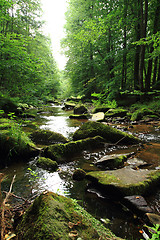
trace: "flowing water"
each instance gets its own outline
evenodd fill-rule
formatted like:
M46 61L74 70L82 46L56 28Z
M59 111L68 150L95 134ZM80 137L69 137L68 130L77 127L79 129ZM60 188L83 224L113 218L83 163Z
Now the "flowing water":
M13 175L16 174L16 180L13 187L13 191L16 195L26 197L38 194L45 190L52 191L62 195L76 199L84 208L94 216L101 220L118 236L128 239L141 239L142 237L139 233L139 220L118 202L103 197L99 192L93 190L95 189L86 190L87 182L86 180L79 182L73 180L72 177L73 171L78 168L81 168L87 171L97 170L93 162L106 154L121 153L125 153L135 151L137 151L136 146L129 150L127 147L119 148L112 147L108 149L98 149L92 152L86 151L72 159L70 163L59 165L59 168L57 172L52 173L37 167L36 162L37 158L33 159L27 163L21 163L15 164L2 170L9 177L3 182L2 189L7 191L9 187ZM52 105L51 107L52 111L46 111L39 113L38 120L36 120L36 124L40 126L41 129L47 129L58 132L71 139L73 133L87 120L79 120L69 119L70 111L63 111L61 106ZM153 165L149 165L151 169L159 168L160 164L160 138L158 124L158 122L150 125L137 125L130 129L134 134L148 141L144 146L143 151L137 152L137 156ZM154 195L147 199L150 206L160 213L160 189ZM31 126L26 126L26 131L31 131ZM32 172L28 169L32 169L34 176L30 173Z

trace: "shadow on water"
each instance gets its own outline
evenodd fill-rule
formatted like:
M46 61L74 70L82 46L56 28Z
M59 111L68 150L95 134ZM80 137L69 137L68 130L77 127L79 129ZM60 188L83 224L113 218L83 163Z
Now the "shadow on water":
M159 135L157 139L154 143L149 143L143 146L145 147L138 152L136 147L131 148L123 147L116 148L115 146L108 149L101 149L90 152L91 151L85 151L80 155L76 156L70 163L59 165L59 168L57 172L51 172L38 168L36 165L37 158L33 159L28 163L21 163L15 164L2 170L9 177L2 183L2 190L8 190L13 175L16 174L16 179L13 187L13 191L16 195L26 197L35 195L47 190L72 198L77 199L79 204L83 206L86 210L99 219L118 236L128 239L141 239L142 237L139 233L138 225L139 223L137 219L135 219L133 215L117 201L104 197L99 193L93 189L87 191L86 187L88 183L86 180L79 182L72 179L73 171L78 168L83 168L86 172L99 170L93 163L106 154L137 152L137 157L142 158L146 161L147 159L152 162L152 169L158 168L160 165L160 150ZM66 112L61 109L61 106L56 106L52 105L52 112L43 112L39 113L40 122L37 122L41 129L47 129L58 132L71 139L73 132L85 121L79 120L72 120L67 116L72 112ZM156 207L159 212L160 200L160 191L157 191L156 196L148 198L150 205ZM142 132L136 128L131 130L134 131L137 135ZM28 168L32 169L35 173L35 177L33 176ZM154 135L154 131L152 131L150 134Z

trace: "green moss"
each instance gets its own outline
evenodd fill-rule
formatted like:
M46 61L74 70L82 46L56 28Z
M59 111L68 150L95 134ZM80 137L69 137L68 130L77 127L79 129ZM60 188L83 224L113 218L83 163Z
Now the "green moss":
M112 117L122 117L126 116L128 111L124 109L118 108L114 109L109 109L105 114L105 118Z
M67 160L71 160L70 157L74 156L74 155L79 153L84 150L97 147L102 147L103 145L103 143L102 143L104 139L102 137L96 136L98 137L83 139L85 140L72 141L68 143L64 144L57 144L49 146L44 150L44 156L56 161L59 163L63 162Z
M114 172L111 173L111 171L98 171L94 172L91 172L86 175L88 179L94 182L100 186L98 187L103 187L103 189L107 190L108 187L116 187L117 189L117 193L120 192L125 195L144 195L149 193L152 191L154 191L154 188L159 184L160 176L160 171L152 171L145 176L145 178L142 177L141 181L135 183L135 181L132 182L134 183L128 183L127 179L126 177L125 183L122 179L120 174L118 175L114 174ZM131 174L130 176L129 174L128 179L132 178ZM141 172L142 175L143 177L143 172Z
M62 134L50 131L51 130L42 130L40 129L34 132L30 135L31 138L36 144L49 145L57 143L65 143L69 141L69 140L62 135Z
M145 107L140 109L139 109L134 112L133 113L131 117L131 121L137 121L143 119L144 116L149 115L156 115L157 117L157 114L153 111Z
M52 160L48 158L40 157L37 162L37 166L38 166L44 169L52 171L56 171L56 170L58 167L58 165L56 161L52 161Z
M91 122L91 121L84 124L74 133L73 138L74 140L83 139L90 137L100 136L104 138L106 142L116 143L116 142L120 141L120 144L131 144L138 143L140 140L133 136L129 134L123 132L107 125L102 123L96 122Z
M17 228L17 233L18 239L29 240L54 240L56 239L67 240L71 239L69 235L72 231L77 231L77 237L87 240L92 239L118 239L111 231L105 228L99 221L95 219L77 204L77 202L73 200L50 192L45 192L47 193L42 194L35 200L33 204L24 215L21 222ZM70 223L73 223L73 227L69 229Z

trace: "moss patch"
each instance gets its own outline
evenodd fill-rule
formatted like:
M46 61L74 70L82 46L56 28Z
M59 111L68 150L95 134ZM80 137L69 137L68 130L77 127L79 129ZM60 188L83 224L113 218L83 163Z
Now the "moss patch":
M105 118L112 117L125 117L126 116L128 111L124 109L118 108L114 109L109 109L105 114Z
M22 220L17 229L17 233L18 239L29 240L53 240L57 239L65 240L76 239L79 237L86 240L95 239L113 239L121 239L114 235L111 231L104 227L99 221L95 219L83 209L74 200L49 192L45 192L47 193L42 194L35 200L33 204L24 215Z
M31 138L36 144L49 145L59 143L65 143L69 141L69 140L62 135L62 134L50 131L51 130L40 130L42 129L38 130L32 133L30 137L31 137Z
M116 143L116 142L120 141L120 144L134 144L140 142L140 140L133 136L129 134L123 132L112 127L106 125L102 123L96 122L88 122L84 124L74 133L73 138L74 140L83 139L90 137L100 136L104 138L106 142Z
M158 116L155 112L147 108L142 108L140 109L139 109L134 112L133 113L131 117L131 121L137 121L142 119L147 115L151 115Z
M104 139L102 137L96 136L98 137L89 138L81 140L76 141L72 141L68 143L64 144L57 144L49 146L44 150L44 156L56 161L59 163L65 162L66 160L68 161L72 160L69 158L79 153L84 150L92 148L102 147Z
M58 167L58 165L56 161L52 161L52 160L48 158L40 157L37 162L37 166L38 166L44 169L51 171L56 171Z

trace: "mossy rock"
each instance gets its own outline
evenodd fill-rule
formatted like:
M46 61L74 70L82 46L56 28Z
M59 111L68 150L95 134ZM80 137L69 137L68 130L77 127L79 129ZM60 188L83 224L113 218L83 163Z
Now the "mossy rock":
M85 139L86 138L91 137L100 136L104 138L106 142L115 143L117 143L119 140L119 144L124 144L128 145L138 143L140 142L140 140L132 135L125 133L112 127L102 123L89 121L91 122L84 123L73 135L73 140Z
M73 180L75 180L80 181L84 179L86 175L86 172L82 169L76 169L73 173Z
M56 194L51 192L44 192L39 196L29 208L23 216L21 221L18 225L16 230L16 234L18 239L29 240L52 240L59 239L63 240L78 239L78 238L88 240L93 239L97 240L102 239L102 240L109 239L121 239L114 235L111 231L103 226L99 221L94 218L81 207L77 203L76 201Z
M74 108L74 114L84 114L88 112L88 109L83 105L76 105Z
M39 159L38 157L37 166L47 170L54 171L56 171L58 167L58 165L56 161L52 161L51 159L43 157L40 157Z
M141 120L147 115L153 115L158 116L155 112L151 110L146 108L141 108L143 109L139 109L134 112L133 113L131 117L131 121L137 121Z
M50 131L51 130L44 130L40 129L34 132L30 135L31 139L37 144L45 145L49 145L59 143L65 143L69 141L69 140L62 135L62 134Z
M70 110L75 108L76 104L74 103L69 102L65 102L64 104L64 108Z
M88 119L90 116L91 115L85 114L72 114L68 117L71 119Z
M57 144L48 146L44 151L44 156L52 159L53 160L59 162L57 163L62 163L66 161L71 161L71 157L78 154L82 151L87 149L96 148L104 146L103 141L105 140L101 137L99 136L95 136L97 137L89 138L85 139L76 141L72 141L68 143L64 144Z
M0 152L1 156L0 165L2 167L7 165L13 162L13 160L18 159L27 159L38 154L39 151L34 144L29 138L22 130L18 124L14 121L1 119L0 126L1 131L0 132Z
M124 162L127 161L127 155L121 154L115 154L111 155L107 155L103 157L95 163L96 166L105 168L106 169L112 169L119 168L124 166Z
M115 109L109 109L105 114L105 118L106 118L110 117L108 118L113 117L125 117L126 116L128 111L124 109L119 108L121 109L117 108Z
M103 106L101 107L96 107L93 111L93 115L95 113L102 112L106 113L110 108L110 107L105 106L107 107Z
M144 195L150 193L155 190L154 186L155 187L159 185L160 177L160 171L158 170L134 170L130 168L123 168L121 169L109 171L95 171L87 173L86 177L105 192L106 192L107 194L108 190L113 193L113 195L125 196L134 195Z

